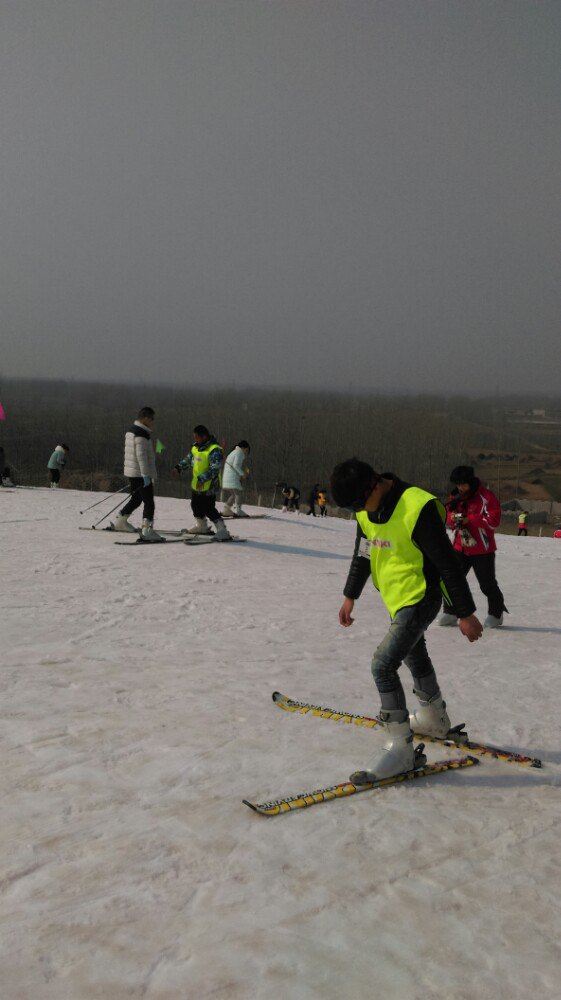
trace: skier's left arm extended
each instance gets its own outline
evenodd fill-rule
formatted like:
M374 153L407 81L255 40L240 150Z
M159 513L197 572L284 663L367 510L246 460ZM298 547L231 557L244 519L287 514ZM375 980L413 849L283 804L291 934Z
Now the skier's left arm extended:
M450 541L435 502L431 500L422 510L413 532L413 541L423 553L437 569L448 593L451 602L459 619L469 618L475 611L475 604L468 585Z

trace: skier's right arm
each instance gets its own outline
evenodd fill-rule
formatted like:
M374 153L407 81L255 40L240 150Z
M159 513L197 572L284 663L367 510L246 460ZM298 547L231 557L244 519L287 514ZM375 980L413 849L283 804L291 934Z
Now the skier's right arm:
M189 452L186 456L178 461L174 468L178 474L191 468L193 464L193 455Z
M370 574L370 559L361 553L361 544L365 536L358 522L354 551L344 591L344 600L339 612L339 623L344 627L350 627L354 620L352 616L355 600L359 597Z
M344 589L344 596L354 601L359 598L366 582L370 575L370 558L361 554L361 544L365 536L359 524L357 522L357 528L354 551L350 566L346 583Z
M354 601L359 598L370 575L370 558L361 554L361 544L365 536L358 522L354 551L350 566L346 583L344 589L344 596Z

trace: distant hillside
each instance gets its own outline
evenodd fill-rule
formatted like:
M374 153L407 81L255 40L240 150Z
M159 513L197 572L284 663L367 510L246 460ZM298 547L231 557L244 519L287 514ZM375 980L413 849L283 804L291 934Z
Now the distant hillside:
M447 493L449 471L457 464L469 462L504 501L514 496L561 499L561 399L478 399L429 396L392 396L242 389L208 389L201 385L184 386L4 380L0 387L0 397L8 417L0 426L0 442L19 481L35 484L45 482L45 467L52 448L63 440L70 445L70 461L66 484L84 488L117 488L122 481L123 433L141 405L153 405L157 412L156 433L167 449L159 460L161 492L180 496L186 487L171 480L171 467L191 447L193 425L203 422L228 449L245 437L252 445L249 497L269 502L280 479L300 487L304 495L314 482L327 483L333 464L354 454L367 459L382 471L391 470L438 493Z

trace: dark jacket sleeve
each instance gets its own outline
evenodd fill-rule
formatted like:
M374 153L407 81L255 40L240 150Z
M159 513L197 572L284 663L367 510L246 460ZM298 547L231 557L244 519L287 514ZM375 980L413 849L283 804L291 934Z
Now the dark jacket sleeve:
M435 502L431 501L423 508L413 532L413 539L424 555L436 568L446 588L455 612L459 618L467 617L475 612L475 605L470 590L456 554L449 539Z
M357 522L357 529L354 552L344 590L344 596L353 600L359 598L366 582L370 575L370 559L359 554L360 543L365 536L359 524Z

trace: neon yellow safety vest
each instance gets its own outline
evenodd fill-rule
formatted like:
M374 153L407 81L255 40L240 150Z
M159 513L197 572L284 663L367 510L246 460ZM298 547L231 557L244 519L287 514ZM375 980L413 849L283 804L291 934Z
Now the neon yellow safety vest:
M199 477L208 470L210 456L213 451L221 448L217 442L210 442L200 449L196 444L191 449L191 453L193 460L193 473L191 483L191 488L196 491ZM202 490L197 492L205 492L209 491L212 485L212 480L209 479L202 484Z
M383 524L371 523L367 510L357 513L356 518L366 538L366 544L370 550L371 572L374 586L379 591L392 619L401 608L416 604L424 597L426 590L426 580L423 570L423 554L412 538L420 513L428 502L435 500L441 517L445 521L445 508L434 496L418 487L408 487L400 497L388 522ZM446 591L441 581L441 590Z

